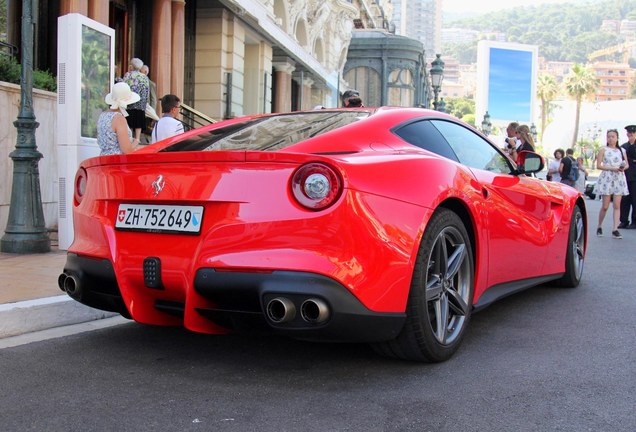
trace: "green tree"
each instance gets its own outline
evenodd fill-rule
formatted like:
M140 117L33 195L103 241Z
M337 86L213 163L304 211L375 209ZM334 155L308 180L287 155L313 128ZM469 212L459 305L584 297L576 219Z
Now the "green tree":
M565 79L564 83L567 94L576 101L575 122L575 127L570 147L574 148L576 144L578 136L580 117L580 112L582 101L595 93L601 81L597 78L592 70L579 64L575 64L570 73Z
M550 104L558 94L560 89L558 84L554 76L547 74L543 74L538 77L537 86L537 95L541 102L541 128L540 135L542 140L546 126L547 128L548 115L550 111Z
M473 114L473 120L474 122L475 104L474 100L466 98L454 98L448 97L444 99L446 106L446 112L452 115L469 123L472 123L466 120L466 116Z
M486 33L497 31L504 33L506 41L538 45L542 56L547 60L570 61L581 63L586 62L588 54L593 51L615 45L624 41L622 36L611 33L599 31L602 21L606 19L621 20L636 16L636 0L607 0L591 2L550 4L546 3L536 6L527 6L493 12L448 23L448 27L457 27L480 31ZM444 47L444 53L450 53L459 60L458 54L469 52L463 47L451 48L451 43ZM477 45L474 40L471 45Z

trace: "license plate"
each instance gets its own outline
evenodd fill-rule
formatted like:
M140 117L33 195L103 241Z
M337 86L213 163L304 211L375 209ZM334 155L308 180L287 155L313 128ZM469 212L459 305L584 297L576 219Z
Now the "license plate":
M203 206L185 206L120 204L118 210L115 227L124 230L131 230L155 232L195 233L199 233L201 228L203 212Z

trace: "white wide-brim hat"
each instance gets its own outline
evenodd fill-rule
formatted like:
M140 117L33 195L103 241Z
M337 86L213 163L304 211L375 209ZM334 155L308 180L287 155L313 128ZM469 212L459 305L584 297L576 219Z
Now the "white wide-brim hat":
M132 104L140 100L140 95L132 91L127 83L123 82L117 82L112 88L111 92L105 96L105 102L109 105L111 109L126 109L128 105Z

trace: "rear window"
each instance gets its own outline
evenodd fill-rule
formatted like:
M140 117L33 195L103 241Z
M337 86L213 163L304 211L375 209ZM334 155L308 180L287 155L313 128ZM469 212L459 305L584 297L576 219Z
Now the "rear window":
M160 151L163 152L210 151L219 150L274 151L282 149L308 139L347 125L369 116L371 112L363 111L339 111L317 110L314 112L283 114L258 118L243 122L233 124L206 132L176 143Z

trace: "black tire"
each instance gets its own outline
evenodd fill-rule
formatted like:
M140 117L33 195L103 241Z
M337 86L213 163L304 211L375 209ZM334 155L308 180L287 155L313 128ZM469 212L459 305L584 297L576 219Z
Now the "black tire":
M413 274L406 310L407 318L404 326L397 338L391 341L374 344L374 348L379 354L413 361L440 362L449 359L459 347L463 338L471 316L474 285L474 263L470 239L460 218L449 209L439 209L433 215L426 229L418 253Z
M567 288L574 288L578 286L582 277L585 255L586 238L585 233L585 225L583 215L579 206L575 206L573 210L569 229L569 233L567 247L565 267L565 273L554 285Z

